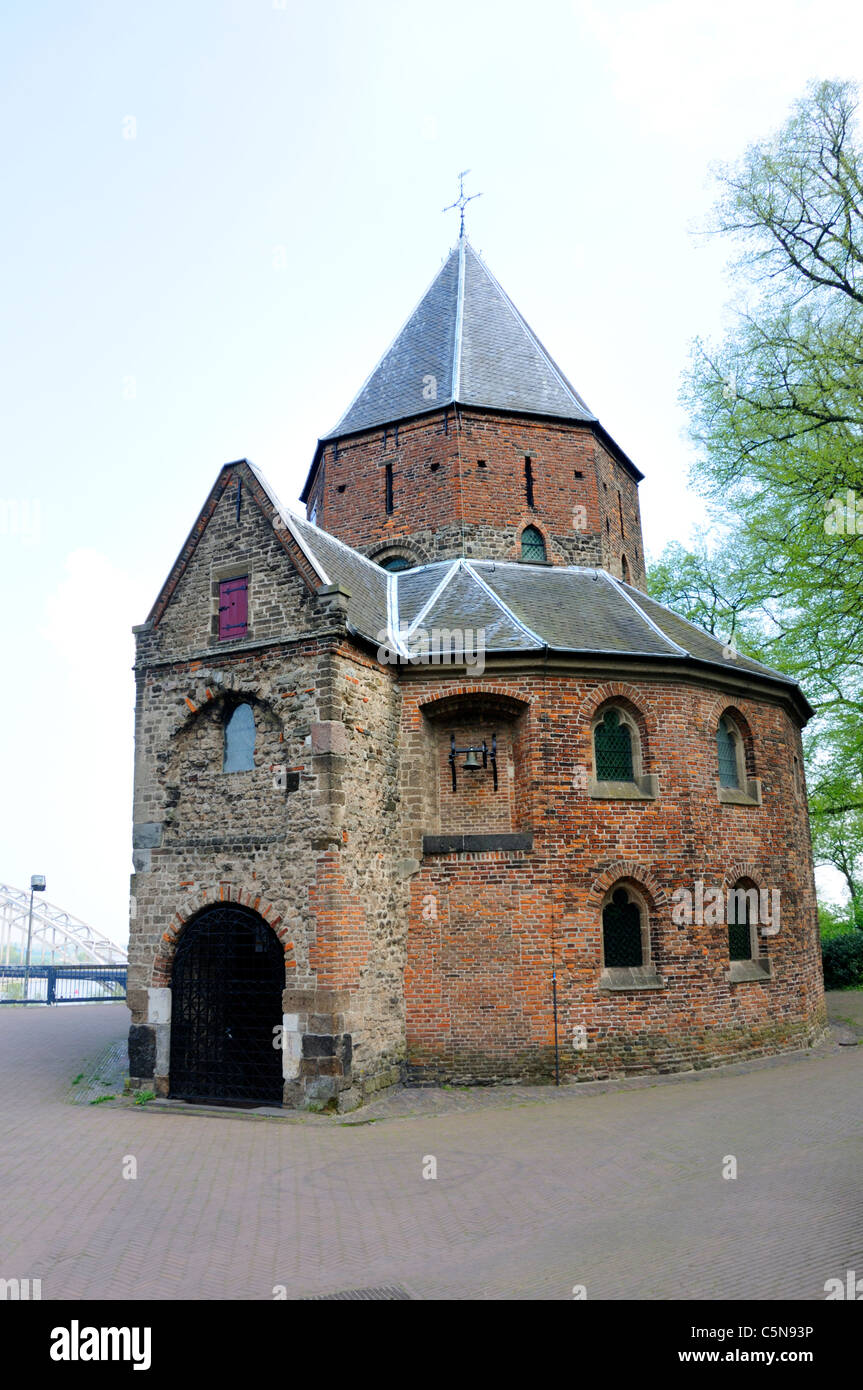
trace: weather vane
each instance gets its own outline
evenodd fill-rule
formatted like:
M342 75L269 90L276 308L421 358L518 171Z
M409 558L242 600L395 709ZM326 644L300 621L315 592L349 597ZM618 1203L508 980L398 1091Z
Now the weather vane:
M458 176L459 180L459 198L452 204L444 208L443 211L449 211L457 208L460 213L460 227L459 240L463 239L464 235L464 228L465 208L468 202L482 195L481 193L465 196L463 186L463 181L465 176L470 173L469 169L460 172Z

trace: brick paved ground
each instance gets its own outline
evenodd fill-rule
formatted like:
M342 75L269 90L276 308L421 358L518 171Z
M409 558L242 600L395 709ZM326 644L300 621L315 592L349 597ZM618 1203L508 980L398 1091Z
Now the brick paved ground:
M863 1047L828 1045L812 1053L651 1085L603 1090L530 1088L399 1093L342 1121L313 1116L268 1120L227 1112L192 1115L180 1108L69 1105L70 1083L98 1057L110 1082L111 1045L122 1038L129 1018L124 1006L0 1010L0 1277L41 1278L43 1298L270 1298L277 1283L293 1298L375 1285L401 1285L415 1297L567 1299L574 1284L585 1283L589 1298L822 1298L825 1279L863 1268L863 1207L859 1195L863 1148ZM863 1035L863 995L834 996L833 1009ZM738 1180L722 1180L723 1155L738 1158ZM437 1157L438 1180L421 1179L424 1155ZM138 1180L122 1179L124 1156L137 1158Z

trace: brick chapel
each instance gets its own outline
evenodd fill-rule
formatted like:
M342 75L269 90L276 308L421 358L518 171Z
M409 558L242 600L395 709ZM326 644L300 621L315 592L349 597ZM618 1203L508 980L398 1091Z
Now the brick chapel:
M812 1045L825 1021L801 735L811 710L795 682L740 655L647 596L636 468L557 366L464 235L335 428L319 441L302 495L306 516L287 510L247 459L223 466L146 622L136 629L136 737L129 987L131 1086L190 1101L348 1109L390 1084L568 1081L683 1070Z

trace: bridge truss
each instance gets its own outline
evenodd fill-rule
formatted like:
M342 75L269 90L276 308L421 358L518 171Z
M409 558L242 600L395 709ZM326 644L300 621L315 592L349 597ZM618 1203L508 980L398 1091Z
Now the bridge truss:
M128 952L94 928L62 909L44 900L38 892L33 897L31 960L36 965L126 965ZM26 955L30 892L0 883L0 965L11 966L24 961Z

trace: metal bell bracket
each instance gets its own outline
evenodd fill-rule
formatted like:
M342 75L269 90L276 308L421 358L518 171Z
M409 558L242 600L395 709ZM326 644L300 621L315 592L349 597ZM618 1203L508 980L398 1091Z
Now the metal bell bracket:
M472 771L479 770L480 764L476 755L482 753L482 769L487 770L490 761L493 777L493 786L495 793L498 789L498 782L496 756L496 733L492 737L491 751L485 740L478 746L457 748L455 744L455 736L451 733L451 750L449 756L452 777L453 793L457 791L456 757L460 754L466 754L464 770Z

